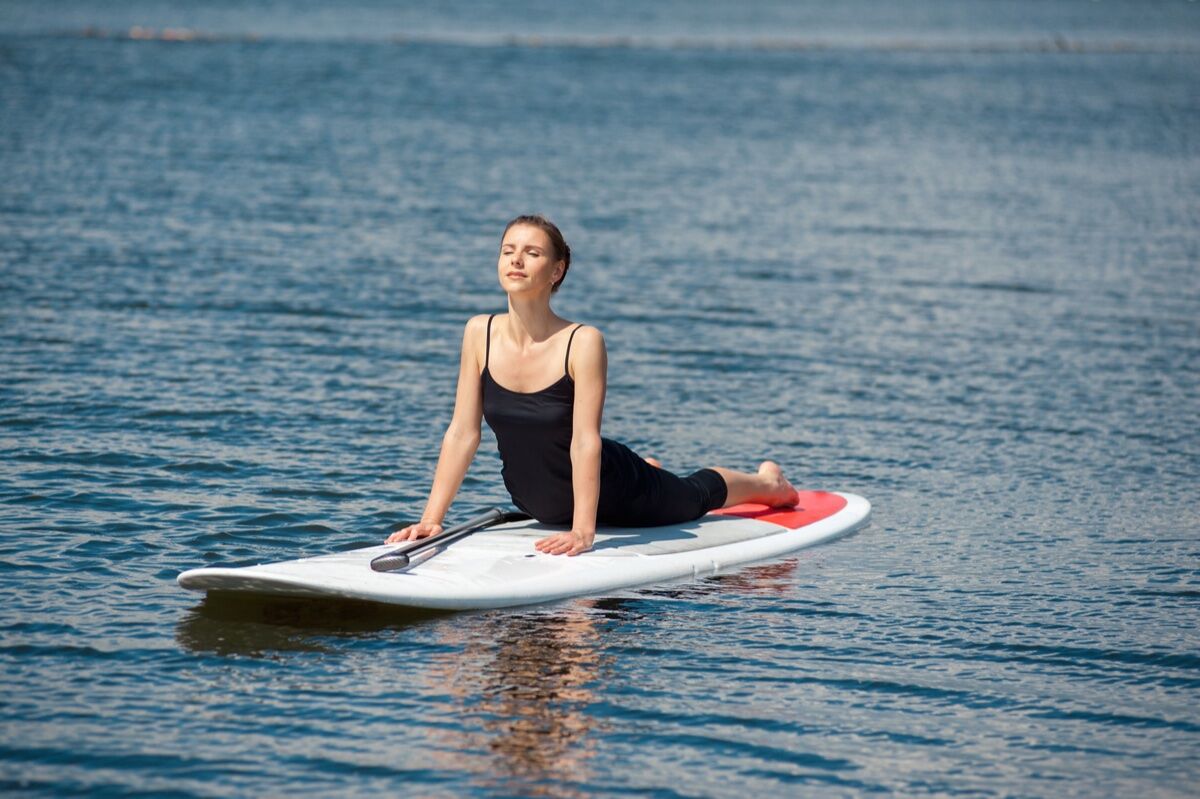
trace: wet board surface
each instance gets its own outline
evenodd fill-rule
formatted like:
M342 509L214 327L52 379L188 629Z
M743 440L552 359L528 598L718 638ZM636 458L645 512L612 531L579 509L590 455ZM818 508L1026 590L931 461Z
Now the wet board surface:
M648 528L599 527L593 549L574 558L537 553L533 543L560 528L529 521L512 522L485 529L414 559L414 565L401 572L374 572L369 566L370 559L398 548L394 545L382 545L309 558L235 568L208 567L186 571L179 575L178 584L190 590L277 596L352 599L415 607L450 609L478 609L533 604L715 573L735 566L776 557L837 538L865 526L870 517L870 504L858 495L833 492L803 491L795 509L783 509L747 504L724 509L680 525Z

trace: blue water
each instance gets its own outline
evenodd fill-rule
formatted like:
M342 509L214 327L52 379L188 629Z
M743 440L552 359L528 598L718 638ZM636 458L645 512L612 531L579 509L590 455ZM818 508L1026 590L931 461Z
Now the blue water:
M1200 513L1200 4L1119 2L699 3L610 0L586 11L548 2L456 2L430 8L306 2L9 3L0 12L0 791L15 795L761 796L770 795L1191 796L1200 773ZM604 431L679 470L776 458L805 487L856 491L874 503L873 526L837 543L717 577L528 609L433 616L343 604L209 602L174 585L183 568L312 555L379 540L390 524L419 515L452 401L462 323L472 314L504 310L493 267L502 222L527 210L555 217L577 253L556 310L604 330L611 359ZM452 516L506 501L488 431ZM189 29L192 42L161 41L163 28Z

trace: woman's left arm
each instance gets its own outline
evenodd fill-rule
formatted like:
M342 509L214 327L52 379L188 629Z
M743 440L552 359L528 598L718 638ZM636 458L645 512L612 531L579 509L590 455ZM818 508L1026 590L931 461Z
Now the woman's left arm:
M603 337L599 330L584 325L576 332L567 369L574 380L575 394L573 414L573 428L570 455L571 459L574 506L572 530L539 540L536 545L539 550L551 554L575 555L590 549L594 540L600 485L601 455L601 421L606 388L607 356Z

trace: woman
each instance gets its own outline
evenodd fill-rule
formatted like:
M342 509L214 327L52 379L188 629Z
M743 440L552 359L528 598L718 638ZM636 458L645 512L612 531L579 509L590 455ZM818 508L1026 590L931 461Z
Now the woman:
M505 226L498 263L499 282L508 296L508 314L474 316L465 326L454 414L444 437L431 491L420 521L389 536L388 544L440 534L443 519L473 459L481 438L481 416L494 431L503 464L502 476L516 506L543 523L570 528L537 541L536 548L543 553L576 555L592 547L597 523L624 526L653 526L685 522L718 508L748 502L782 506L794 505L798 496L774 462L764 461L753 475L717 466L700 470L683 479L663 469L655 459L640 457L624 445L599 435L606 387L606 350L600 330L558 317L550 307L551 295L559 289L570 266L570 250L556 225L540 216L520 216Z

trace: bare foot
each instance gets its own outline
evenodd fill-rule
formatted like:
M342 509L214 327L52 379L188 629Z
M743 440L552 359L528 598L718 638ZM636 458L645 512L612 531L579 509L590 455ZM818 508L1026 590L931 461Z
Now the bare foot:
M762 462L758 468L758 474L771 479L771 486L769 490L770 505L777 507L794 507L799 500L798 492L783 475L781 468L776 462L767 460Z
M662 462L655 457L647 456L642 458L648 463L656 468L662 468Z

